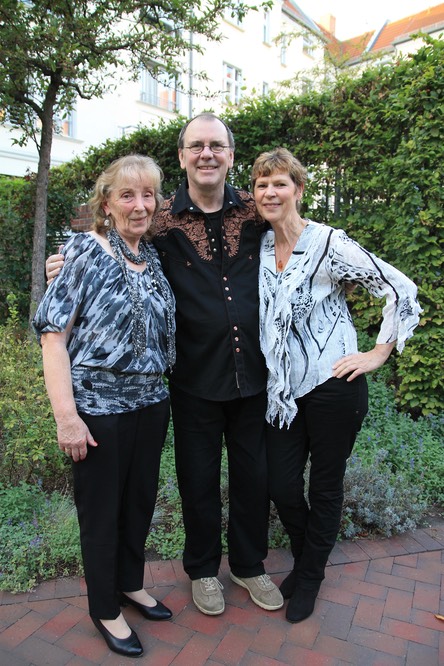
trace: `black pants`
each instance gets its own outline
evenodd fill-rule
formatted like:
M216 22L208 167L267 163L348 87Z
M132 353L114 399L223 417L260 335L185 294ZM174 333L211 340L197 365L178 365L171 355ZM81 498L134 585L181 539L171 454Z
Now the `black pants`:
M80 414L98 443L98 447L88 447L87 457L83 461L72 464L74 483L74 492L80 528L81 545L88 595L90 616L102 619L115 619L120 613L118 594L120 590L133 591L143 588L144 560L144 548L155 505L158 483L161 452L167 431L169 416L169 400L164 400L151 406L128 413L99 416Z
M267 554L267 539L269 508L264 432L266 399L265 392L252 397L223 402L211 401L195 397L170 385L175 442L176 469L181 497L186 538L183 559L184 569L192 579L217 576L222 555L221 497L220 484L222 445L224 435L227 449L229 481L229 518L227 535L230 567L235 575L246 577L261 575L264 571L263 561Z
M362 375L350 383L343 379L332 378L297 400L298 412L289 429L267 425L266 431L270 494L289 537L300 587L306 589L317 589L324 577L324 571L329 555L335 544L340 525L343 500L343 480L347 459L350 455L357 435L368 408L368 395L366 377ZM309 456L310 461L308 505L304 495L304 472Z

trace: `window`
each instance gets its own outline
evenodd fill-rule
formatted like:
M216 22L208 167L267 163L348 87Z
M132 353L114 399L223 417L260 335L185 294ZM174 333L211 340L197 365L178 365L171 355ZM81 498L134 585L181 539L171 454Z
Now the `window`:
M263 42L267 44L270 44L271 40L270 35L270 14L269 10L264 12L263 33Z
M305 32L303 38L303 53L307 55L308 57L313 58L314 56L315 51L315 47L316 47L314 38L312 34L308 32Z
M287 64L287 38L284 34L281 39L281 43L280 58L281 65L286 66Z
M156 107L170 111L176 111L178 108L178 82L176 76L167 74L166 72L160 72L154 77L148 69L141 70L141 101Z
M54 132L59 135L72 138L75 138L76 122L76 114L75 110L71 110L64 117L58 116L54 116Z
M242 74L241 70L224 62L224 79L223 83L224 101L228 104L232 104L236 105L239 103L241 96Z
M269 85L267 82L263 82L262 85L262 96L267 96L269 93Z

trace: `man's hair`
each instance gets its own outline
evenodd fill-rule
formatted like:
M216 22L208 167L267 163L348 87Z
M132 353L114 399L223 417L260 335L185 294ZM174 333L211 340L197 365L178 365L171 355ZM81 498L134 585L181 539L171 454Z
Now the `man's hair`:
M179 149L184 149L184 136L187 129L190 124L195 120L200 118L206 120L217 120L222 123L225 128L227 132L229 146L234 150L235 148L235 143L232 131L228 126L221 118L210 112L203 112L192 118L183 126L179 134L178 140L177 144Z

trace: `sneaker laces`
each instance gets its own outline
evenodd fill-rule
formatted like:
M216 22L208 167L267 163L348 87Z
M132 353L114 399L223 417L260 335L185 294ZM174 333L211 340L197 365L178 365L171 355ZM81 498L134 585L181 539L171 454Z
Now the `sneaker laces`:
M208 593L217 591L217 585L220 589L224 589L222 584L220 582L216 577L205 577L201 579L201 581L205 589L205 592Z
M268 574L263 574L259 576L258 575L257 580L259 585L265 589L269 589L274 587L274 585L271 580Z

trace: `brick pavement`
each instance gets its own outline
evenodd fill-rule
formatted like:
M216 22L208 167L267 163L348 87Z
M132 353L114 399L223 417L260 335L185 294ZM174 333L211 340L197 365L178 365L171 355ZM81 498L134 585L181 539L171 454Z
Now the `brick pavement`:
M196 610L190 598L190 585L179 560L146 563L145 584L149 591L173 610L174 616L171 622L158 623L146 621L131 607L123 611L144 645L145 655L136 661L139 666L335 666L343 664L362 666L444 666L444 622L436 618L435 614L444 615L444 519L435 519L430 526L388 539L373 539L338 542L331 556L313 615L300 624L287 623L283 611L265 612L250 601L246 590L237 586L229 579L227 561L223 560L220 577L225 589L226 609L223 615L215 617L204 616ZM88 617L84 579L70 578L50 581L39 585L33 593L13 595L7 592L0 593L0 666L89 666L103 664L115 666L133 661L110 652ZM291 568L291 557L285 550L272 550L267 560L267 570L278 584Z

